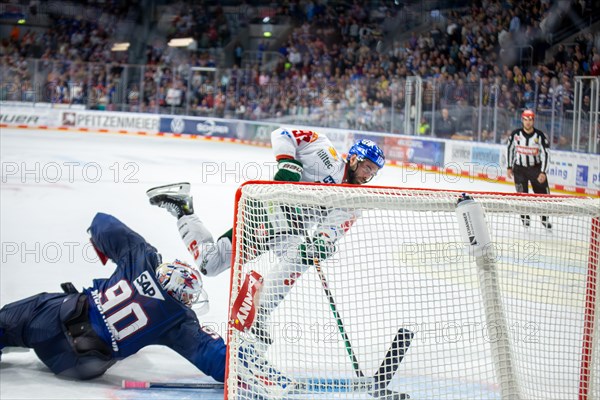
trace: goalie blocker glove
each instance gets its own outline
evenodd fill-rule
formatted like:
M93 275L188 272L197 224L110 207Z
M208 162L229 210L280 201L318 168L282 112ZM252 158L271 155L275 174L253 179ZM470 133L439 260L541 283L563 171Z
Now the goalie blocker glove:
M301 162L290 158L287 158L279 160L278 165L278 170L274 176L274 180L276 181L299 182L301 178L303 170L303 166Z

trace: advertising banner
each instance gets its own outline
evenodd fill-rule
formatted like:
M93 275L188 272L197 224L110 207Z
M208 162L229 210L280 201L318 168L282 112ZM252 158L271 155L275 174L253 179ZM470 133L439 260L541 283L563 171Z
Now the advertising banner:
M591 154L551 150L547 174L551 187L556 186L574 192L576 187L596 192L600 189L600 156ZM447 141L445 166L462 172L467 171L469 175L484 174L491 178L502 176L506 177L507 162L506 155L506 145L487 144Z
M333 145L334 148L341 154L346 154L349 150L353 143L357 138L350 131L346 130L330 128L326 128L314 127L315 128L310 128L318 133L321 133L327 136Z
M461 141L448 141L446 144L446 150L445 166L454 170L458 173L467 173L471 175L485 174L493 179L497 177L506 175L506 161L505 146L490 144L477 144Z
M564 157L561 161L560 157L551 157L547 173L548 178L550 183L554 184L570 186L575 186L576 165L573 162L565 160Z
M383 148L384 147L386 142L385 141L386 138L383 136L375 135L363 132L353 132L353 137L354 141L362 140L363 139L367 139L372 141L376 143L379 147Z
M473 146L471 153L471 161L476 164L483 168L486 166L492 166L500 169L501 164L500 160L501 152L498 148L487 147Z
M456 163L462 165L466 163L470 163L472 158L472 144L464 144L460 141L456 142L451 141L446 144L447 152L449 155L447 162L451 162Z
M61 118L61 126L71 127L116 130L132 130L150 132L154 133L158 132L158 126L159 116L151 114L125 113L119 112L91 111L78 111L66 110L60 112Z
M271 142L271 132L279 127L276 125L268 125L252 123L240 123L240 125L236 131L236 137L242 140L246 140L252 143L255 143L267 146L270 146Z
M384 139L384 151L387 159L402 162L442 167L444 162L445 143L442 141L438 141L400 137L386 136Z
M580 153L561 151L551 151L548 172L548 177L550 184L563 185L569 187L577 187L595 190L600 190L600 156L591 154Z
M226 122L210 118L169 116L169 117L160 117L159 131L163 132L181 134L189 134L205 136L228 137L236 137L236 124L232 122Z
M494 179L500 176L506 176L507 163L505 149L497 146L481 146L477 145L472 148L471 166L473 174L484 174L490 178Z
M364 138L372 140L384 149L386 160L454 170L459 173L473 176L482 175L492 178L500 176L506 177L506 145L447 140L430 139L330 128L290 125L265 122L182 116L82 110L78 107L63 108L43 103L32 104L0 101L0 123L11 126L56 128L61 127L84 128L152 133L165 132L169 133L234 138L254 144L270 146L272 131L282 126L292 129L309 129L327 136L340 154L346 154L354 141ZM550 149L548 177L551 188L562 190L597 195L600 190L600 155L556 150Z
M25 125L33 127L38 126L55 126L59 125L58 113L54 110L46 108L35 109L35 108L16 107L2 106L0 109L0 123L11 125Z

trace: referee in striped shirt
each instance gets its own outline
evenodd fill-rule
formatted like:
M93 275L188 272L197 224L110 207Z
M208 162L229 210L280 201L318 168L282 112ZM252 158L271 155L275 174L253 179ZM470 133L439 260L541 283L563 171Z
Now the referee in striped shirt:
M514 177L516 192L527 193L530 181L534 193L540 193L549 194L550 192L546 173L549 161L549 143L545 135L541 130L534 128L534 121L535 115L532 110L524 110L521 116L522 124L522 128L514 130L511 134L508 141L508 152L507 156L508 164L507 175L509 179ZM551 229L552 226L547 216L541 216L542 224L546 229ZM526 226L530 225L530 215L521 215L522 223Z

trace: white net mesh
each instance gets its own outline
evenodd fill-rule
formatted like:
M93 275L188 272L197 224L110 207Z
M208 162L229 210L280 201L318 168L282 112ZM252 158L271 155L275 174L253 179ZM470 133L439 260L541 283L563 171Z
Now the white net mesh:
M232 291L232 304L248 272L254 270L265 278L253 329L243 333L231 328L229 340L228 398L370 399L378 383L393 391L409 394L411 399L451 398L456 399L500 398L507 393L518 393L524 399L573 399L586 392L589 398L599 398L598 301L596 283L600 229L600 204L597 199L470 193L484 208L494 250L488 253L493 275L478 276L478 265L460 236L455 208L460 193L445 191L429 191L323 185L257 183L243 186L237 203ZM377 374L393 339L402 327L414 335L410 344L402 342L399 348L406 352L392 379L379 380ZM484 309L486 295L499 298L500 319ZM547 216L553 225L551 231L542 226L541 216ZM531 227L523 226L520 215L530 215ZM516 385L513 392L505 392L505 385Z

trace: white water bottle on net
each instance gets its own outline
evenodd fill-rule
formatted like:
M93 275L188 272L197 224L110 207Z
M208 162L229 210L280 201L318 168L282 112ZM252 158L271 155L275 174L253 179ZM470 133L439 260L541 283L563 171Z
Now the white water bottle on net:
M600 399L600 317L598 273L600 246L600 201L581 197L442 191L356 186L254 182L241 186L236 199L226 394L228 399L433 399Z

